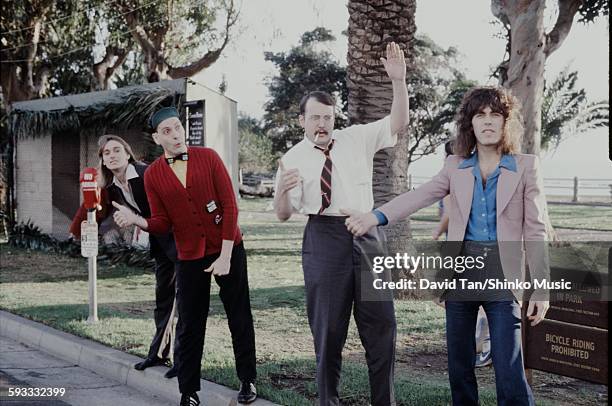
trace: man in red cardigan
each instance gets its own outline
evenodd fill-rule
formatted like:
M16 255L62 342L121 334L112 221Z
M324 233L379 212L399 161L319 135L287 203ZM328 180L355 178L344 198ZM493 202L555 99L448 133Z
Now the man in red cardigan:
M200 373L207 316L209 308L211 273L220 287L220 296L227 314L235 357L237 374L241 382L238 403L252 403L257 397L254 381L256 376L254 330L249 297L246 255L237 221L238 208L230 177L221 159L213 149L198 147L186 147L185 132L175 107L165 107L153 114L150 121L154 141L164 149L164 155L151 164L145 174L145 188L151 210L151 218L144 219L125 207L114 203L117 208L114 218L119 226L135 224L153 234L174 233L178 253L177 290L179 317L182 321L182 327L176 334L181 345L177 354L179 367L178 374L179 388L182 395L180 406L194 406L200 404L197 393L200 389Z

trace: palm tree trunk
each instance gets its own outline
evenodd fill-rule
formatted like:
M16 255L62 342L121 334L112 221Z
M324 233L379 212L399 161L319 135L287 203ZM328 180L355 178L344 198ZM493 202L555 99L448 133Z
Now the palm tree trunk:
M392 101L392 84L378 58L383 57L387 43L394 41L405 51L407 67L407 75L411 73L414 35L416 30L415 20L416 0L349 0L348 5L349 10L347 83L349 92L348 102L349 124L367 123L381 118L389 114ZM376 207L407 191L408 155L409 134L405 130L399 135L397 146L377 152L374 161L373 188ZM390 252L410 252L411 233L409 219L386 229Z

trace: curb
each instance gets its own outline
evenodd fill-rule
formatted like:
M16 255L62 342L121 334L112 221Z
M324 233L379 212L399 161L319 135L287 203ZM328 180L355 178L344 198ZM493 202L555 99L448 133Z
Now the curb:
M67 361L144 393L166 400L173 404L179 404L180 395L176 378L168 379L163 376L166 371L167 367L152 367L142 371L135 370L132 365L143 360L139 357L110 348L98 343L57 330L43 324L0 310L0 335L4 336ZM203 405L212 406L237 406L236 396L237 391L209 381L201 380L201 389L198 394ZM257 406L280 406L266 400L258 399L250 405Z

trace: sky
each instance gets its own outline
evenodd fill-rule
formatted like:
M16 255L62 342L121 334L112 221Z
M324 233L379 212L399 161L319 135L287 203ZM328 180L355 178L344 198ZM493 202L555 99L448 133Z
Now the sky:
M197 80L216 90L224 75L228 85L226 95L238 101L238 110L258 118L262 117L264 104L268 99L266 79L275 73L274 65L264 60L264 51L276 52L286 51L298 43L300 36L306 31L322 26L332 30L337 39L328 48L342 65L346 65L347 39L340 33L348 27L348 13L345 0L272 0L264 1L242 0L240 26L220 59L211 67L198 76ZM467 77L483 84L497 84L489 75L492 67L497 65L504 55L504 40L494 36L500 29L490 23L495 20L491 13L489 0L456 1L452 0L418 0L416 15L417 33L426 34L442 47L455 46L461 54L460 63L465 69ZM552 54L546 62L546 79L551 80L568 64L579 73L578 86L585 88L589 101L608 99L609 45L608 20L602 17L595 24L585 25L575 22L569 35L559 50ZM546 152L541 155L544 177L565 178L608 178L612 184L612 167L607 154L609 138L607 129L598 129L567 140L554 152ZM412 164L409 171L416 176L432 176L439 170L443 159L441 149L437 154L422 159ZM550 0L544 23L549 29L554 22L555 2Z

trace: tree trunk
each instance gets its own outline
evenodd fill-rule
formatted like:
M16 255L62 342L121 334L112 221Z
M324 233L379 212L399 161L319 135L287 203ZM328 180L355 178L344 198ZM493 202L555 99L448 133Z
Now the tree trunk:
M408 75L411 71L413 42L416 27L414 18L416 6L416 0L349 0L348 5L349 10L347 83L349 92L348 101L349 124L368 123L389 115L392 101L392 85L379 59L384 56L387 43L393 41L400 45L406 55ZM373 183L375 208L408 190L407 176L408 166L408 135L405 130L399 137L397 145L393 148L386 149L377 153L374 159ZM386 230L391 253L408 251L411 238L410 223L408 219Z
M511 90L512 94L521 102L524 130L522 144L522 152L540 156L541 138L542 103L545 79L544 72L546 59L559 48L569 33L575 16L582 2L581 0L558 0L559 13L553 29L546 35L543 23L545 0L492 0L491 5L492 12L505 26L509 31L509 39L510 43L508 60L500 64L500 84ZM558 241L557 236L546 210L545 219L548 237L549 241Z
M122 65L128 56L129 50L112 46L107 46L105 55L100 62L94 64L92 70L93 72L92 91L107 90L109 89L110 80L118 67Z
M217 48L211 49L194 62L184 66L173 66L167 58L165 38L171 28L169 23L158 27L146 29L146 21L141 21L137 14L129 12L132 7L129 2L123 1L117 4L123 9L126 23L130 29L133 37L140 47L144 56L145 66L145 75L150 83L162 80L190 77L207 68L217 61L230 39L230 31L237 22L238 14L234 4L234 0L230 0L225 5L226 16L224 28L221 35L223 40Z
M499 18L508 22L510 26L510 57L500 78L501 85L511 90L512 94L521 102L524 131L522 143L522 152L532 154L539 155L540 151L541 129L541 109L544 86L544 70L546 57L544 52L545 38L543 19L545 4L544 0L526 1L511 1L493 0L493 6L494 12Z

